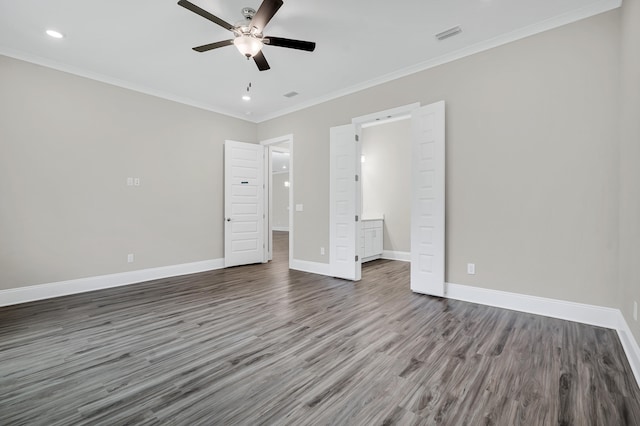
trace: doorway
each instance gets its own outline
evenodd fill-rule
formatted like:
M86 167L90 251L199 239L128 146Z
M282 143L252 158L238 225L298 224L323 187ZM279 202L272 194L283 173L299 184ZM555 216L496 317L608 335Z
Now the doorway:
M361 189L361 137L363 124L410 114L411 120L411 222L410 235L411 291L443 297L445 292L444 277L445 253L445 102L441 101L422 107L417 103L352 119L352 124L330 128L330 268L332 276L357 281L361 278L361 263L360 238L362 210L360 197Z
M360 247L364 267L372 264L367 260L383 258L381 259L410 261L411 193L411 124L409 114L392 119L381 120L362 125L361 142L362 221L363 229Z
M265 237L266 259L271 260L286 261L290 267L293 254L293 234L294 228L292 207L293 203L293 135L286 135L281 137L271 139L260 142L266 149L265 161L266 203Z

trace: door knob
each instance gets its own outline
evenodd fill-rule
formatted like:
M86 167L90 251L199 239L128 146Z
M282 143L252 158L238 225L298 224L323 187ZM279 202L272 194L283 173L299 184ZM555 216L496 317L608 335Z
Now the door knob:
M227 218L226 221L229 222L231 221L231 218Z

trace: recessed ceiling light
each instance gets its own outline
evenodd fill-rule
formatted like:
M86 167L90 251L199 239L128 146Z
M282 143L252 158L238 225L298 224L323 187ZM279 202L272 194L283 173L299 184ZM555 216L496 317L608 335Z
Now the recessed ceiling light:
M64 38L64 35L61 33L55 30L49 29L50 30L46 30L46 34L53 38L59 39Z
M251 99L252 98L248 95L243 95L242 98L244 101L250 101Z

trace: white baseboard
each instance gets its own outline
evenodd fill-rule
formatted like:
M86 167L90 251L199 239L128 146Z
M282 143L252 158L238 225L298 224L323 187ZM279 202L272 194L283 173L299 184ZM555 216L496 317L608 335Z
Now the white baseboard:
M450 283L446 283L445 297L458 300L583 323L617 330L620 339L634 374L636 380L640 385L640 348L620 310L616 309L553 299ZM57 282L5 290L0 290L0 307L79 293L133 284L158 279L224 268L224 259L209 260L133 271ZM290 269L330 276L330 264L293 259L290 263Z
M330 276L330 266L329 264L300 260L296 259L292 259L289 265L290 269L317 274L323 275Z
M585 304L534 296L450 283L446 283L445 297L453 299L476 303L556 318L614 329L618 329L619 323L619 310L617 309Z
M382 254L382 259L393 260L403 261L410 262L411 258L411 253L409 252L384 250Z
M361 259L361 263L363 264L367 262L379 259L383 258L382 257L380 254L376 255L367 257Z
M617 309L540 297L450 283L446 283L445 297L458 300L523 312L582 323L616 330L618 334L637 383L640 385L640 349L621 311Z
M278 231L289 232L289 227L280 227L272 226L272 230L274 231Z
M5 306L51 298L97 290L138 283L156 279L171 277L224 268L224 258L211 260L159 267L106 275L97 276L30 286L4 290L0 290L0 306Z
M633 371L637 383L640 385L640 348L631 331L629 326L622 313L618 310L619 316L619 325L617 329L620 340L627 356L627 358Z

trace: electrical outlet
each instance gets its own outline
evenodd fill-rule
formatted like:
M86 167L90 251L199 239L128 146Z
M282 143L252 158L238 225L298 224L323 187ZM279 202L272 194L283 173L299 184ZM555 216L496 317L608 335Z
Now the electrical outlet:
M638 319L638 306L637 301L634 301L633 306L633 317L636 322Z
M127 255L127 262L130 263L134 262L134 254L131 253Z
M475 275L475 264L473 263L468 263L467 266L467 274L473 275L474 273Z
M133 186L134 181L132 177L127 177L126 184L128 186Z
M134 178L134 186L140 186L140 178L136 178L138 177Z
M325 255L325 248L323 247L320 248L320 253L321 255Z

